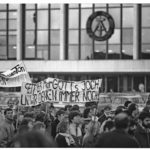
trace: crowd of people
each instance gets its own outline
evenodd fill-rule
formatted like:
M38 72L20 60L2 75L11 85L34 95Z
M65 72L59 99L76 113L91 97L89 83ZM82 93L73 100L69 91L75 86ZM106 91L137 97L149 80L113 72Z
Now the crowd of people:
M98 110L96 104L86 107L81 111L79 105L67 105L63 108L56 108L51 104L46 106L46 108L43 108L42 105L31 107L23 111L16 111L16 113L10 108L4 109L4 118L0 122L0 147L58 147L67 147L86 148L93 147L91 148L99 147L106 148L104 147L111 148L117 147L124 148L132 148L141 147L146 148L150 147L150 108L148 105L141 111L139 111L138 105L130 101L126 101L123 106L119 106L114 110L112 112L111 107L107 106L100 110Z

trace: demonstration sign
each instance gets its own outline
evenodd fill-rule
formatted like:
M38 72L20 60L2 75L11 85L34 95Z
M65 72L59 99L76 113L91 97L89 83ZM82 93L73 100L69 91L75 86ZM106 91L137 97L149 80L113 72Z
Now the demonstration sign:
M12 69L8 70L7 71L0 74L0 87L15 87L22 86L22 82L27 82L31 83L31 82L28 72L27 72L23 63L19 63L21 64L18 64L14 67Z
M88 80L76 82L70 81L65 81L60 79L52 78L48 78L36 84L30 83L24 83L22 84L21 93L22 93L20 105L31 106L37 105L41 103L49 101L54 102L84 102L98 100L99 93L99 89L101 86L102 79L92 80Z

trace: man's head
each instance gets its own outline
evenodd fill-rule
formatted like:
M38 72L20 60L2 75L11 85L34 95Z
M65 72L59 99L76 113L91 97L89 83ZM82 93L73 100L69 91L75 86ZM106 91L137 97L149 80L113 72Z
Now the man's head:
M7 108L6 110L5 108L4 114L6 119L10 120L11 122L13 119L13 110L11 108Z
M141 121L143 127L146 128L150 128L150 113L148 112L143 112L145 111L141 112L139 116L139 120Z
M129 125L129 117L126 113L122 112L118 114L115 116L115 125L116 129L121 129L125 130L128 129Z
M71 111L69 115L69 121L72 123L76 124L80 124L81 122L81 114L77 111Z
M62 121L63 120L65 115L65 111L63 110L59 110L56 112L56 116L59 121Z
M109 132L114 130L115 128L115 126L114 121L110 120L107 120L103 128L104 130L104 132Z

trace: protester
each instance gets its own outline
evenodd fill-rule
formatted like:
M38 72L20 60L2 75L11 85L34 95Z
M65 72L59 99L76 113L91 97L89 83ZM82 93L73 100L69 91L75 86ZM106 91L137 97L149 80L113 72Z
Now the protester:
M69 115L69 123L70 121L69 131L72 136L74 139L77 146L77 147L81 147L82 139L81 123L81 113L80 115L79 111L71 111Z
M130 103L132 104L129 104L128 109L128 111L130 118L136 121L137 121L137 120L139 116L139 112L138 105L134 103Z
M33 130L39 131L40 132L44 134L45 134L46 128L44 123L39 121L38 121L34 123Z
M32 130L33 126L33 120L31 118L27 118L27 117L23 119L18 129L18 133L21 134L26 132Z
M139 122L137 126L137 129L135 131L135 136L140 145L140 147L145 148L150 148L150 113L148 112L144 112L144 111L140 113L139 118Z
M8 147L10 144L14 135L15 127L14 129L13 120L13 110L11 108L7 108L7 110L6 108L4 112L5 118L5 119L0 125L0 147Z
M24 148L38 148L42 147L40 148L45 147L55 147L57 146L53 139L46 136L40 132L36 131L30 131L22 134L18 134L13 140L13 142L12 147L21 148L19 147Z
M51 128L52 126L51 134L54 139L56 135L56 131L58 123L63 120L63 119L65 115L65 111L61 110L58 110L56 113L56 119L55 119L53 123L52 121Z
M88 147L86 148L90 147L94 147L94 144L96 140L99 133L100 127L100 123L97 121L90 121L88 125L85 127L87 128L86 131L85 135L84 135L82 143L82 147Z
M128 132L130 136L131 135L134 139L135 137L135 131L137 127L137 122L135 120L131 119L130 119Z
M69 122L67 122L63 120L63 121L60 122L57 126L57 134L55 138L56 144L57 142L58 147L76 147L76 144L73 138L69 133Z
M97 139L95 146L96 147L118 148L134 148L139 147L139 146L136 140L132 138L132 137L128 135L127 131L128 131L129 122L129 118L127 114L123 112L120 113L115 116L115 127L116 129L114 131L100 134L98 138Z

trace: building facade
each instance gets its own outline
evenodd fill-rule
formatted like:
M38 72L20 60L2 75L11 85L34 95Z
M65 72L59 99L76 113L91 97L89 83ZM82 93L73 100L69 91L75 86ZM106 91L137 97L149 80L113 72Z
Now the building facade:
M139 91L139 84L143 84L145 88L145 92L150 92L150 32L150 4L126 4L128 3L118 4L113 3L107 4L98 3L90 4L78 4L74 3L66 4L42 4L38 3L36 4L0 4L0 72L3 72L11 68L19 62L23 61L33 81L34 82L38 82L48 77L60 78L66 80L76 81L101 78L103 79L103 86L102 91L107 92L111 91L118 92L124 92ZM86 24L90 15L97 11L104 11L111 15L114 20L115 26L113 35L107 41L97 41L89 37L86 31ZM11 88L7 89L1 88L1 90L7 90L11 91L20 90L20 88Z

